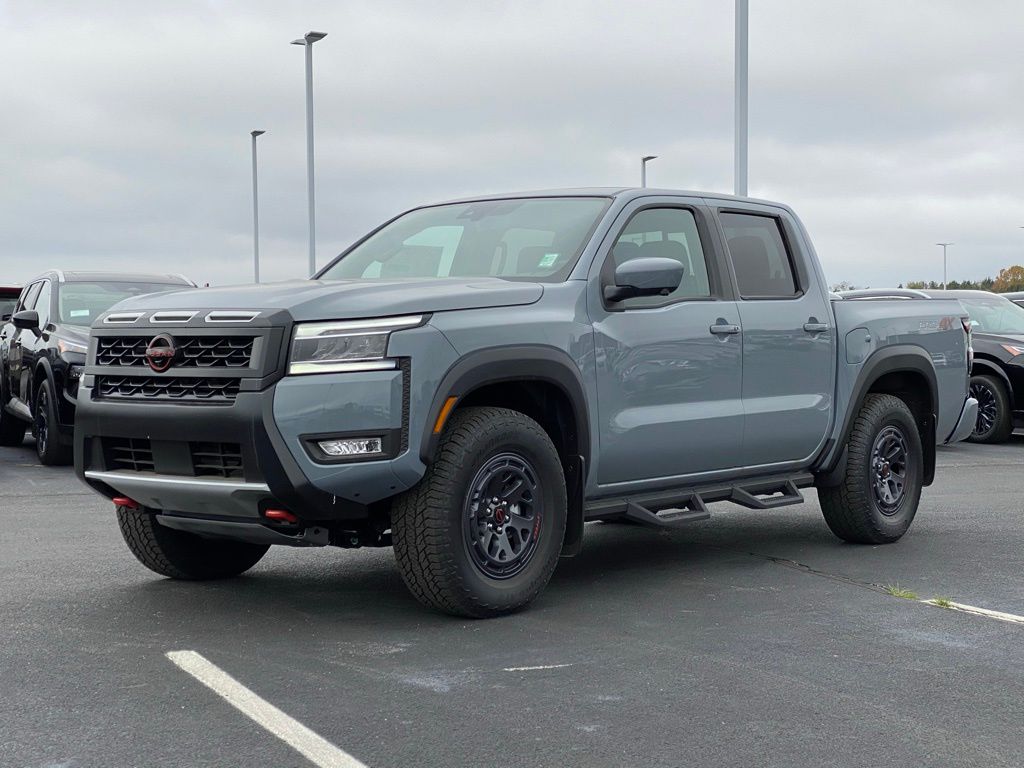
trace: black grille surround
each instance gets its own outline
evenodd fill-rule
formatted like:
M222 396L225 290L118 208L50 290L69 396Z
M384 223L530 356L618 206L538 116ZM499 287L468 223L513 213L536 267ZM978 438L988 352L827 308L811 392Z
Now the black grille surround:
M219 336L174 336L179 356L173 366L177 368L244 368L250 366L256 337L250 336ZM147 367L146 352L152 336L105 336L97 339L96 361L98 365L125 367Z
M193 315L192 319L178 323L151 322L149 312L130 322L106 324L102 318L92 329L90 349L83 381L93 399L129 402L233 407L240 393L262 391L284 375L287 348L292 322L287 312L278 310L262 313L238 313L257 317L243 321L206 321L208 313L211 317L224 312L188 311L179 314ZM156 346L173 346L177 353L166 371L153 371L146 358L146 350L157 336L169 336L171 341L161 340ZM166 317L170 312L157 310L156 315Z

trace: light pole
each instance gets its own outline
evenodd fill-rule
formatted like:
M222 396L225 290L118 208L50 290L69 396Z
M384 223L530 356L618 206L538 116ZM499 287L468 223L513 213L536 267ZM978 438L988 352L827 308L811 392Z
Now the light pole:
M735 94L734 181L735 195L746 196L748 192L747 176L748 154L748 32L749 0L736 0L735 7Z
M955 244L951 242L942 242L935 244L943 248L943 290L945 290L947 286L947 247Z
M253 226L254 248L254 282L258 284L260 282L259 259L259 238L258 215L258 194L257 171L257 137L266 133L262 130L252 130L251 135L252 160L253 204Z
M657 158L657 156L644 156L641 160L641 187L646 187L646 165L649 161Z
M305 46L305 86L307 162L309 252L309 273L311 277L316 271L315 240L315 208L313 114L312 57L312 44L326 37L326 33L310 31L302 38L292 41L292 44Z

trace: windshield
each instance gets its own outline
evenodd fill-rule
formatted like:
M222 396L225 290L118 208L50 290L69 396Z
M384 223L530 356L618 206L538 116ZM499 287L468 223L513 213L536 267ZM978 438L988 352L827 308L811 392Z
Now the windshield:
M188 287L180 283L104 282L71 282L62 284L59 292L58 311L60 324L89 327L95 318L123 299L146 294Z
M605 198L527 198L498 200L436 206L411 211L392 222L352 249L320 275L320 279L475 277L487 276L548 282L565 281L609 201Z
M984 333L1003 334L1024 334L1024 308L1005 298L994 296L990 298L959 298L961 303L968 313L976 331Z

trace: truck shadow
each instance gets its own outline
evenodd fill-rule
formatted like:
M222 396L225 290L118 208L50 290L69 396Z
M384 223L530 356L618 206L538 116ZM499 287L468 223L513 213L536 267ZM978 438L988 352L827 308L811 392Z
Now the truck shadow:
M209 628L258 624L264 620L309 628L357 624L382 629L433 626L442 627L467 620L445 616L420 605L408 592L398 572L390 550L312 551L271 550L266 559L247 575L226 581L198 583L153 579L122 588L132 609L158 615L156 620L177 623L178 619ZM779 526L779 514L760 519L752 515L715 529L714 523L667 533L634 526L594 524L587 526L586 541L581 555L560 561L551 582L531 609L497 620L503 622L549 610L577 610L593 601L596 589L608 601L631 601L672 584L678 600L698 599L716 579L748 578L767 564L746 554L773 542L802 544L822 551L845 547L830 535L818 516L801 515L768 539L766 529ZM601 613L593 615L594 622L604 621ZM201 617L196 617L196 605L203 606Z

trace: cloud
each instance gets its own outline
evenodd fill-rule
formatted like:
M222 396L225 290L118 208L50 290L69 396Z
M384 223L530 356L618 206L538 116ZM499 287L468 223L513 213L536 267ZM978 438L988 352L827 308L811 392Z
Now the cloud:
M186 271L199 282L244 282L251 274L250 130L260 127L261 243L266 279L302 276L306 268L303 50L287 43L310 28L329 32L315 50L318 247L321 263L368 229L407 206L477 192L637 182L639 155L657 153L648 177L657 186L730 191L732 175L732 3L719 1L622 3L603 0L565 2L225 2L6 3L0 11L3 120L0 124L0 281L25 280L44 267ZM941 277L938 240L952 240L950 278L981 277L1024 257L1024 208L1019 180L1024 174L1024 56L1018 43L1024 8L1015 2L989 1L984 10L950 0L834 4L803 0L751 4L750 193L788 202L804 217L831 280L876 285Z

